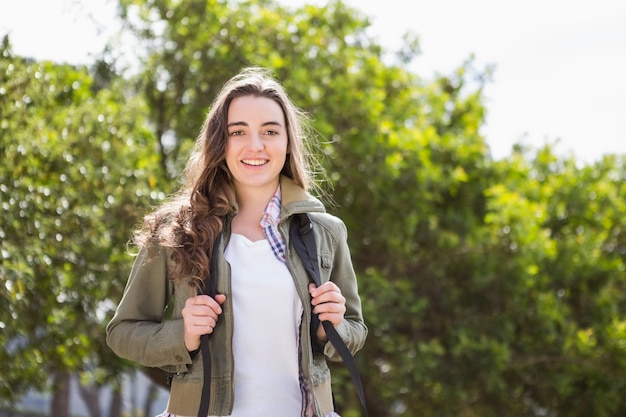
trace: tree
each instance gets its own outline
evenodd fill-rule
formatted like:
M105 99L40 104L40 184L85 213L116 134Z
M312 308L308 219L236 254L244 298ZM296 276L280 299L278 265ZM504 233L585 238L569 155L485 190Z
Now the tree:
M551 410L556 415L583 415L616 416L624 413L625 405L619 398L624 388L624 304L620 296L625 289L626 251L624 235L624 157L610 156L592 164L581 166L572 158L557 158L548 146L533 153L521 150L512 156L510 166L501 166L506 174L506 187L492 188L493 202L508 207L502 214L488 218L505 234L501 238L511 252L520 254L519 277L518 333L510 345L512 360L508 370L509 386L517 386L516 392L534 407ZM510 220L516 204L524 204L516 212L526 212L526 230Z
M146 207L162 198L161 175L156 167L151 134L141 116L144 112L141 101L129 96L122 79L115 80L110 88L96 89L87 68L27 60L12 55L7 36L0 51L0 105L1 133L0 156L5 163L0 167L0 209L3 213L0 228L1 277L0 342L5 347L0 354L3 367L0 400L14 403L27 388L50 389L61 394L66 384L47 386L50 381L67 381L70 373L81 372L94 383L101 384L116 377L123 365L104 344L104 325L123 287L123 282L117 276L126 276L129 269L125 246L131 230ZM56 416L68 415L61 396L52 403L61 405L51 413Z

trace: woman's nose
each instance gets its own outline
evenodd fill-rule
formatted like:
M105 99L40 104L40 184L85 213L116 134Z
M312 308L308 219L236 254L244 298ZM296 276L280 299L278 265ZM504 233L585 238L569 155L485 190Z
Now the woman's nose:
M248 143L248 147L251 149L256 150L262 150L264 146L263 143L261 136L257 133L254 133L250 135L250 139Z

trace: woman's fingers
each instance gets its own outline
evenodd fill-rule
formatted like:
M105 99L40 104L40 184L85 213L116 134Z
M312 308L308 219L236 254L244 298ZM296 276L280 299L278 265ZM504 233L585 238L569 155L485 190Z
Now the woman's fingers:
M223 293L215 296L215 299L206 295L201 295L190 298L186 300L185 305L182 311L184 330L184 339L187 349L191 351L197 349L200 343L200 336L204 334L208 334L212 333L217 323L219 315L222 313L221 303L222 305L227 297Z
M345 303L346 301L342 294L340 289L332 282L327 282L318 287L313 284L309 284L309 290L312 297L311 303L312 303L314 313L318 314L321 321L330 321L335 327L343 321L346 310Z

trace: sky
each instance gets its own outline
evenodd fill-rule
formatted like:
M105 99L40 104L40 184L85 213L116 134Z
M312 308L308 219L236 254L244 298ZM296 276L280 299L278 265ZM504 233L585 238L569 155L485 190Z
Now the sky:
M507 157L514 143L521 143L537 149L547 143L555 144L555 151L563 156L573 155L584 163L591 163L606 154L626 154L626 0L528 0L521 2L488 0L344 0L348 4L360 11L372 21L371 33L386 49L398 50L403 32L410 31L418 35L422 52L410 68L425 78L452 72L473 55L476 69L495 67L492 79L485 88L486 122L481 130L495 158ZM72 63L89 63L114 33L115 1L109 0L0 0L0 34L9 33L15 54ZM307 0L280 0L284 5L296 6L304 4ZM315 4L324 4L323 0L308 0Z

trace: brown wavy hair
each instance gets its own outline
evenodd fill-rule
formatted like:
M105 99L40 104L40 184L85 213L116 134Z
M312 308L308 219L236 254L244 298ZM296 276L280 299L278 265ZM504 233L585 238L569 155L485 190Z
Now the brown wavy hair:
M190 278L190 285L200 287L209 275L210 258L215 241L222 231L226 219L235 214L235 194L232 176L225 162L225 153L228 134L227 129L228 108L234 98L245 96L265 97L273 100L280 106L285 116L289 147L289 151L282 173L307 191L313 186L308 160L311 155L305 148L308 119L304 113L294 105L283 88L266 69L255 67L245 69L225 83L221 91L214 100L183 173L183 184L175 194L155 210L144 217L142 225L134 232L133 240L136 245L148 248L157 244L170 249L174 266L169 278L175 280Z

